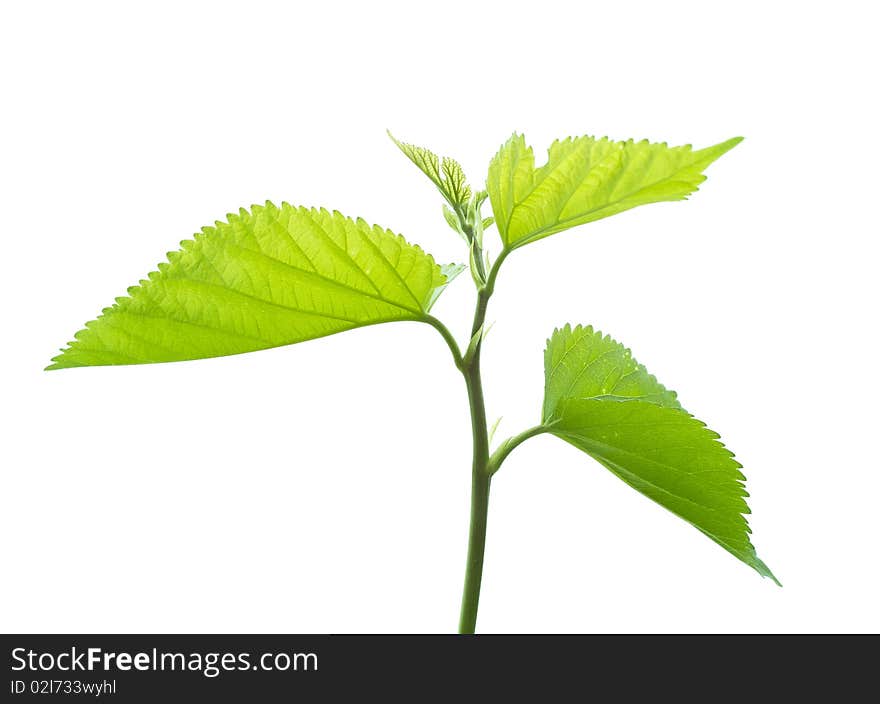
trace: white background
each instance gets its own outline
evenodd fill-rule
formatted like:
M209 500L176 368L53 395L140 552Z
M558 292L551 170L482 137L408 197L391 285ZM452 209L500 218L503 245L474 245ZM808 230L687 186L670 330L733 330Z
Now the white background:
M541 155L555 136L591 134L706 146L739 134L747 140L709 169L709 179L691 201L648 206L555 236L513 254L502 272L488 318L496 321L483 352L489 416L503 415L499 439L536 422L540 411L543 343L556 324L590 322L618 338L736 451L749 479L755 545L785 585L781 590L569 446L546 435L517 449L494 482L480 623L481 631L717 632L874 631L880 629L878 548L877 191L876 22L867 3L563 3L540 3L191 3L5 2L0 11L0 182L2 249L0 628L5 631L287 632L450 631L456 627L467 532L470 432L464 388L436 331L416 324L384 325L252 355L167 365L42 372L55 350L187 236L231 210L267 199L335 208L399 231L444 261L463 261L462 245L440 217L440 197L388 140L383 130L458 158L477 183L501 141L522 130ZM464 274L434 309L463 338L474 294Z

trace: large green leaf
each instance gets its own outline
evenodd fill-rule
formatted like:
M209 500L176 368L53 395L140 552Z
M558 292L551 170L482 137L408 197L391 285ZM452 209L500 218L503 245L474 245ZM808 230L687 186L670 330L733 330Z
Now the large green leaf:
M667 390L634 359L627 348L589 326L572 328L568 325L554 333L545 351L545 393L543 415L545 422L552 420L560 400L567 398L631 398L648 401L673 408L680 408L675 392Z
M497 226L506 248L515 248L569 228L606 217L637 206L654 202L682 200L695 191L705 179L701 171L740 142L742 138L734 138L714 146L695 151L688 145L677 147L632 140L620 142L586 136L557 141L550 147L546 164L536 169L533 151L522 135L515 134L503 145L490 164L487 186Z
M269 202L228 216L228 222L218 222L181 244L181 250L168 254L168 260L93 321L89 322L48 369L84 366L132 364L186 360L242 353L299 342L362 326L397 320L424 320L435 298L460 267L439 267L431 256L388 230L324 210L297 208L285 203L278 207Z
M750 530L743 514L749 513L740 465L719 440L719 436L680 407L674 393L664 388L619 344L591 328L565 328L550 337L545 356L545 384L544 423L550 432L584 451L633 488L683 518L759 573L776 580L770 570L758 557L749 539Z

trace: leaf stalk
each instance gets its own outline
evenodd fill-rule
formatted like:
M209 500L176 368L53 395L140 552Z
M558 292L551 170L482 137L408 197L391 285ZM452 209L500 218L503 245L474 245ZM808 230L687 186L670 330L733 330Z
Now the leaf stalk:
M516 435L506 439L496 450L491 456L487 467L487 471L490 477L496 473L506 458L512 451L526 440L549 431L551 427L541 424L528 429Z

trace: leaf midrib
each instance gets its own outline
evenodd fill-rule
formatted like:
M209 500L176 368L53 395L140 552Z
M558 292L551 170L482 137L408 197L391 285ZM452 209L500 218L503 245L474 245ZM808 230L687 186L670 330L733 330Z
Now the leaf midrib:
M554 430L553 432L569 442L577 441L595 446L598 452L607 449L643 461L661 468L671 470L677 474L689 477L697 476L696 474L681 468L614 445L602 442L590 437L562 430ZM669 494L703 507L714 512L721 510L729 510L729 506L722 509L712 507L658 486L632 471L626 470L630 474L664 491ZM723 498L733 500L739 499L744 500L745 494L734 494L730 495L714 490L710 487L704 487L709 493L719 495ZM734 480L736 486L731 486L730 489L737 488L746 491L738 480Z
M310 271L271 256L260 250L238 244L236 244L240 249L251 252L266 259L298 272L304 276L316 278L335 288L340 288L351 292L357 295L373 299L419 316L424 315L424 310L411 308L398 302L390 300L381 296L367 292L340 281L332 279L316 271ZM369 279L366 273L361 270L365 277Z
M553 231L560 227L564 229L584 217L620 203L637 195L641 192L671 180L692 164L682 166L667 177L658 180L631 192L625 194L616 199L598 207L583 211L576 216L562 220L557 220L553 223L540 229L522 236L514 242L509 243L515 248L532 242L546 234L553 234ZM519 203L515 204L508 219L508 233L509 225L515 211L525 202L525 198ZM584 178L588 177L590 172L587 172ZM530 196L534 189L529 192Z

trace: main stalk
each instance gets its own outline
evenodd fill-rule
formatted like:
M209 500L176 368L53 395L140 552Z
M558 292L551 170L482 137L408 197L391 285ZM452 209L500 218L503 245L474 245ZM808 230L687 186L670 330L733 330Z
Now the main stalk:
M487 526L488 507L491 478L489 472L489 441L480 365L482 335L488 301L492 292L490 286L479 290L472 330L473 345L470 352L463 361L462 370L466 382L470 407L473 441L472 487L469 538L466 569L459 624L459 633L473 634L475 630L481 586Z

